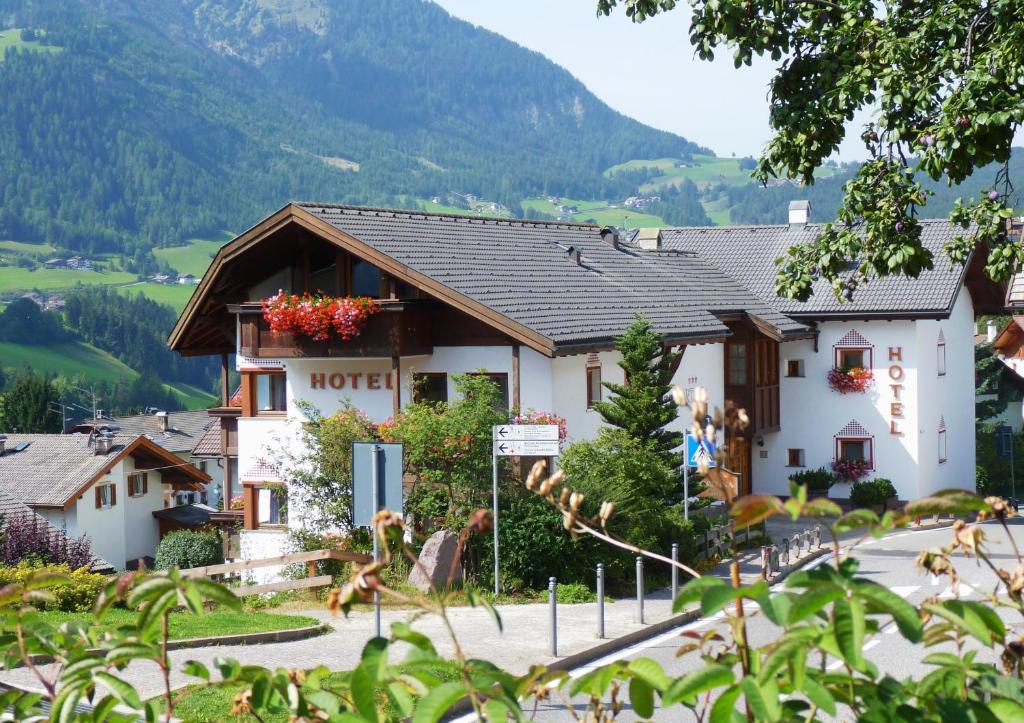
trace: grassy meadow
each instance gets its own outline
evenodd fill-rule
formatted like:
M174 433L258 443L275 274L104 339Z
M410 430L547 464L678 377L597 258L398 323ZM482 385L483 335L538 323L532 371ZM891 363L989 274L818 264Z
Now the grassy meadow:
M35 289L48 292L71 288L78 283L89 284L108 284L113 285L129 283L136 279L134 274L121 271L86 271L63 269L40 269L31 270L13 266L1 266L0 271L0 294L7 294L14 291L29 291Z
M2 62L6 51L10 48L26 50L36 52L45 52L49 53L62 51L64 49L58 46L47 45L38 40L28 41L21 40L21 28L12 28L6 30L0 31L0 62Z
M665 226L664 220L658 216L640 212L617 205L613 206L606 201L588 201L568 199L561 199L560 204L577 207L578 213L569 215L569 221L583 223L592 220L599 225L611 225L630 228ZM564 216L557 207L545 198L533 198L522 201L524 211L530 209L553 216Z
M185 245L154 249L154 254L157 258L167 262L169 266L180 274L192 274L198 278L203 275L220 247L233 238L233 233L225 232L220 239L191 239Z
M74 376L79 375L88 380L112 382L120 378L137 376L136 372L113 356L89 344L78 341L71 341L45 346L32 346L0 341L0 359L4 368L18 368L25 364L37 372Z
M174 284L160 284L149 282L140 282L131 284L118 286L116 290L123 294L140 294L154 301L171 306L175 311L180 313L196 289L196 285Z

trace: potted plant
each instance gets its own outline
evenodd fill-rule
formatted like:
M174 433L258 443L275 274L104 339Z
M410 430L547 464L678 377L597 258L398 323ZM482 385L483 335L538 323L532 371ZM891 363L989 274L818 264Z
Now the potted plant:
M280 292L262 302L264 319L273 333L288 333L298 336L306 336L315 341L327 341L334 333L343 341L348 341L358 336L368 317L379 311L380 307L375 301L367 297L334 297L322 294L310 294L297 295Z
M864 393L873 385L874 377L872 370L858 367L853 367L848 369L832 368L828 373L828 383L831 389L841 394Z
M823 466L816 469L809 469L798 471L790 476L790 481L799 485L806 485L809 497L826 497L830 489L837 482L836 475Z

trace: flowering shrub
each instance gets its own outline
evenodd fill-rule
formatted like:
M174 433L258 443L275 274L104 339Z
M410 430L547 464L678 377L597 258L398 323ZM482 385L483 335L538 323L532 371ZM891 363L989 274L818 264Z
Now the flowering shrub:
M239 495L231 498L229 505L229 510L244 510L244 500L243 496Z
M856 482L865 476L870 469L869 461L861 459L838 459L833 461L831 466L837 477L840 481L849 482Z
M58 582L47 589L51 596L47 598L38 598L32 602L40 609L70 612L90 612L97 597L109 581L105 575L91 572L85 565L74 569L67 564L40 565L28 562L21 562L14 566L0 567L0 587L15 584L24 584L26 580L34 576L51 574L60 578Z
M828 382L831 389L842 394L853 393L864 393L874 382L873 372L869 369L855 367L847 370L834 368L828 371Z
M530 410L514 416L512 423L518 425L557 425L560 445L567 437L567 426L566 419L559 415L549 412Z
M332 332L345 342L359 336L363 325L368 317L380 310L375 301L366 297L333 297L321 294L294 295L279 291L276 295L263 301L264 318L269 325L272 332L306 336L316 341L324 341L330 338Z
M71 538L63 531L54 529L34 514L27 513L12 515L2 521L0 532L0 564L13 567L24 561L46 564L66 564L71 569L90 566L93 557L88 540L83 536L79 538Z

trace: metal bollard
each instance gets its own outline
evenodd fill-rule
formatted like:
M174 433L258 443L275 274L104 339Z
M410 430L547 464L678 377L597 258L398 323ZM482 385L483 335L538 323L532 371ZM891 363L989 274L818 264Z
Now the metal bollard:
M605 636L604 583L604 567L603 563L597 563L597 593L598 615L597 637L602 640Z
M771 554L771 548L768 546L761 546L761 576L763 580L767 580L770 574Z
M821 529L819 525L814 528L814 534L816 545L816 547L820 549L822 544L821 539Z
M772 572L776 573L780 572L781 568L780 559L780 552L777 546L773 545L771 549L771 563L770 565Z
M673 564L671 567L671 598L674 601L678 594L678 568ZM673 563L678 561L678 543L673 543L671 547L671 559Z
M555 577L549 577L549 598L550 620L550 628L551 656L557 656L557 590L556 592L557 581Z
M636 598L635 621L639 624L644 624L644 604L643 597L644 593L643 582L643 560L642 556L636 556Z
M780 565L788 565L790 561L790 543L788 538L783 538L781 542L780 559Z

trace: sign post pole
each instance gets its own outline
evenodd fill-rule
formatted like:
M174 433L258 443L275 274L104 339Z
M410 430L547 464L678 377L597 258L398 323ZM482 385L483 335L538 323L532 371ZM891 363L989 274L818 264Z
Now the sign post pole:
M1013 445L1012 426L1008 435L1008 442L1010 466L1011 488L1011 494L1016 505L1015 478Z
M683 472L684 490L684 520L688 521L689 517L689 460L684 460Z
M380 509L379 468L379 456L381 449L379 445L374 444L371 448L371 463L372 505L375 515ZM380 591L375 591L374 596L374 611L375 633L376 637L381 637L381 602ZM375 528L371 527L373 538L373 553L374 561L378 562L380 558L379 539Z
M499 595L500 589L499 541L499 534L498 527L499 523L498 496L498 475L497 456L496 452L492 449L493 485L493 535L494 557L494 593L496 597Z

